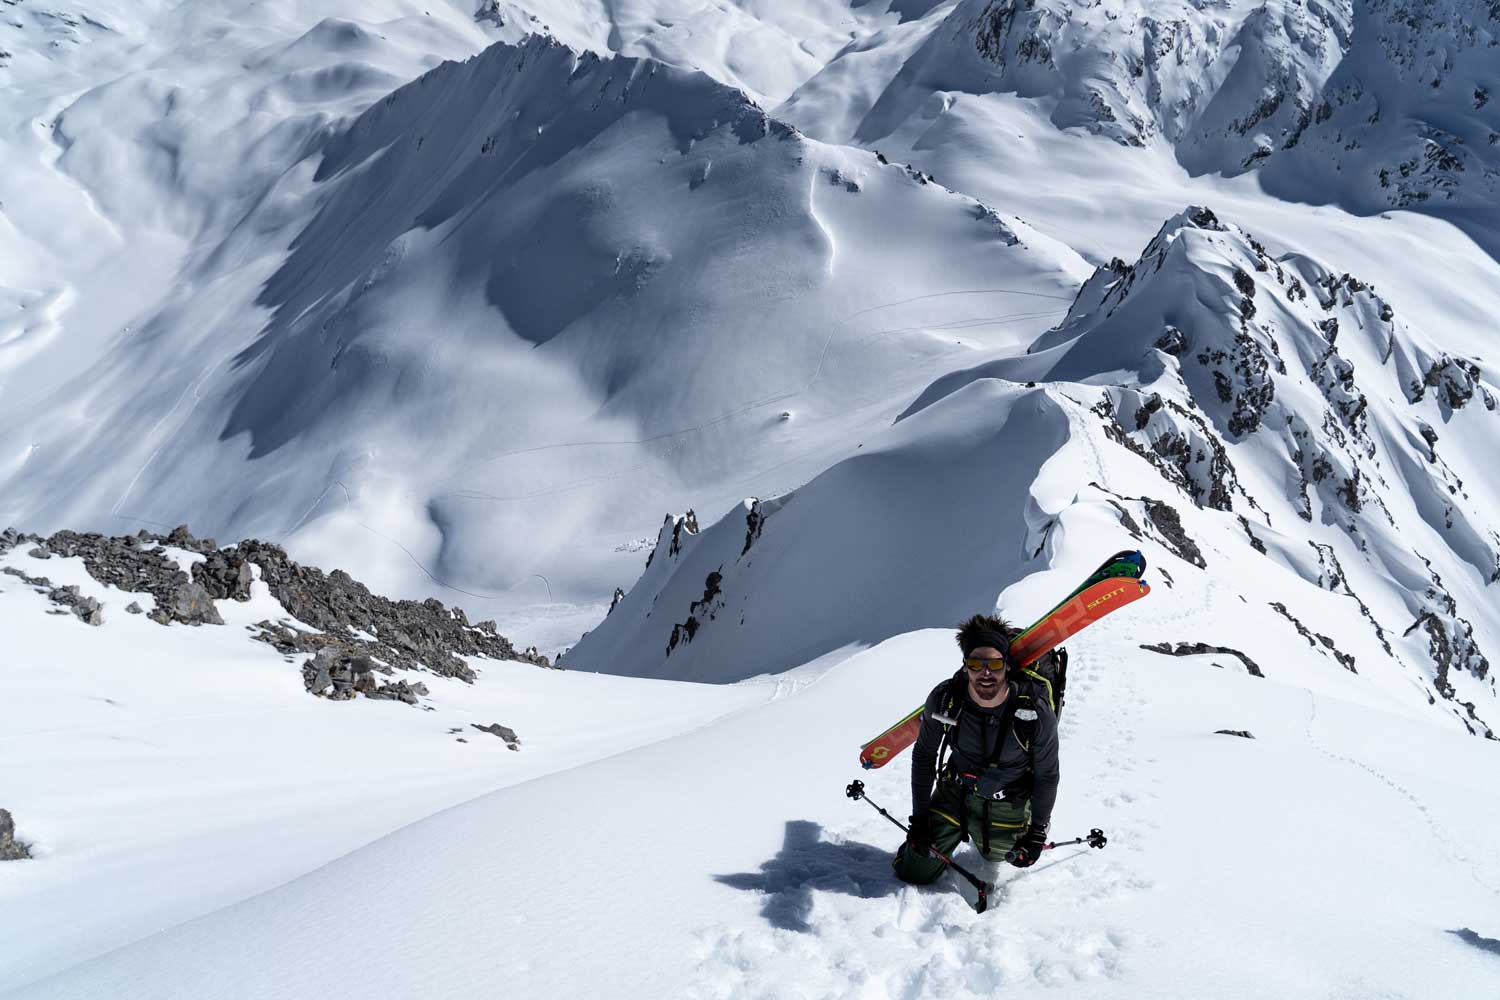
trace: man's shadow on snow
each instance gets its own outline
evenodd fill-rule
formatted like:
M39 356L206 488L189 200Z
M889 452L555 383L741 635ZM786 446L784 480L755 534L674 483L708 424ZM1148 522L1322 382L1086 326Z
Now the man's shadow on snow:
M861 843L840 843L822 840L822 826L810 820L787 821L783 845L776 856L762 864L759 872L713 876L717 882L742 890L764 892L767 896L761 915L776 928L806 933L812 929L808 921L812 908L814 890L841 893L867 899L896 895L906 886L894 876L891 866L892 851Z

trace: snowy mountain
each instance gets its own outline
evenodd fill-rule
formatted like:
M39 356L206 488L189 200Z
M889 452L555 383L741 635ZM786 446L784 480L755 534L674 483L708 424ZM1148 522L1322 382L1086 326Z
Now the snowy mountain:
M834 135L863 144L881 144L910 120L938 118L962 96L1016 95L1059 130L1075 129L1127 146L1164 145L1191 176L1264 171L1267 188L1280 197L1315 203L1335 202L1364 215L1405 207L1454 220L1479 243L1494 248L1494 203L1500 176L1500 112L1489 98L1500 84L1494 50L1500 43L1500 22L1488 0L1428 0L1424 2L1166 4L1143 14L1132 0L1077 4L1064 0L965 0L918 25L844 51L788 101L783 112L820 136ZM832 112L829 103L852 102Z
M1489 514L1500 502L1482 443L1499 422L1496 380L1472 360L1442 353L1361 280L1299 253L1271 257L1251 235L1198 207L1170 219L1132 265L1116 260L1089 278L1065 321L1026 352L946 375L915 400L892 431L795 493L739 510L701 533L674 518L665 523L641 580L565 661L572 665L642 676L719 681L763 673L958 616L1065 554L1081 577L1091 556L1051 537L1076 506L1113 519L1157 561L1170 553L1170 585L1200 589L1235 565L1225 595L1279 614L1242 649L1256 661L1275 663L1295 633L1328 658L1403 697L1417 696L1457 716L1468 731L1493 736L1497 691L1486 652L1500 641L1490 586L1500 580L1500 537ZM1322 649L1293 607L1323 600L1306 591L1339 593L1339 627L1320 609ZM1268 590L1261 560L1290 575Z
M312 556L378 548L362 574L401 589L424 577L494 603L484 610L498 618L545 595L563 613L556 645L584 628L609 570L613 551L671 506L772 488L845 452L958 351L1028 339L1014 330L1058 315L1087 268L1068 247L880 157L816 144L767 116L749 98L702 75L635 58L601 59L537 37L430 71L344 125L301 131L240 219L187 260L172 292L107 354L63 388L46 418L12 421L7 451L22 458L5 494L8 519L38 529L123 519L192 526L214 536L300 536ZM86 405L88 416L66 424L50 414ZM310 35L344 32L363 45L360 29L320 25ZM796 421L799 456L784 448L786 422ZM88 490L71 485L86 463Z
M1492 3L1457 0L1404 4L1374 1L1357 5L1349 49L1328 79L1311 128L1296 149L1268 163L1268 190L1307 201L1334 198L1356 211L1371 213L1393 207L1429 212L1453 221L1494 253L1495 201L1500 189L1500 109L1490 102L1500 85L1500 18Z
M1142 146L1157 139L1172 143L1189 170L1239 172L1259 158L1270 134L1285 144L1310 122L1325 81L1343 54L1350 32L1348 5L1288 3L1166 4L1141 17L1137 4L1122 0L1080 6L1063 0L1035 3L966 0L956 6L905 64L862 122L855 137L870 142L887 133L936 91L1012 93L1044 102L1056 128L1080 128L1122 144Z
M1492 993L1500 942L1495 756L1500 715L1500 492L1491 443L1499 426L1496 13L1487 0L1136 4L1055 0L378 0L6 3L0 18L0 530L0 570L0 996L7 997L980 997L1470 997ZM1107 849L1061 848L1025 872L959 855L998 885L989 914L974 914L965 883L903 886L887 866L901 833L842 790L854 776L896 817L908 812L908 761L861 773L856 751L958 667L951 627L975 611L1031 622L1114 550L1142 550L1152 593L1073 638L1055 836L1107 829Z

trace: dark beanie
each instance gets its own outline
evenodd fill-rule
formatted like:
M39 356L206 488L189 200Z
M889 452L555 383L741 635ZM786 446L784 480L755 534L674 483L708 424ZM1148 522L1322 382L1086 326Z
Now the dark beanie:
M983 647L991 647L1004 654L1008 653L1010 643L1008 637L999 632L988 630L977 630L970 632L966 631L961 637L961 650L967 658L975 649Z

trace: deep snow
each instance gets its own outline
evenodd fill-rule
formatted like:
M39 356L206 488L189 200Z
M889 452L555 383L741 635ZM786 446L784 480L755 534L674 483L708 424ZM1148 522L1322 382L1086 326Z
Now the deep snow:
M1064 785L1055 822L1060 837L1101 825L1112 839L1103 852L1066 848L1031 872L995 871L1001 889L988 914L974 915L956 880L926 890L901 886L886 867L899 834L870 810L843 797L859 742L943 676L954 657L948 632L917 631L845 661L795 693L682 736L489 795L417 823L271 892L162 933L8 997L459 997L498 988L518 998L601 991L620 996L809 997L975 996L1063 989L1071 996L1433 996L1482 996L1494 981L1493 926L1500 872L1484 844L1497 819L1493 797L1479 792L1493 768L1493 745L1298 686L1244 676L1203 656L1180 661L1132 650L1136 635L1190 619L1197 609L1153 596L1074 644L1076 671L1064 721ZM876 802L904 813L905 762L863 775ZM1219 728L1250 729L1255 741L1213 734Z

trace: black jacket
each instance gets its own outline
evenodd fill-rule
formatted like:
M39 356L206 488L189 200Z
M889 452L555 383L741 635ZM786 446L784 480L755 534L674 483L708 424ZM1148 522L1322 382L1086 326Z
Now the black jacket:
M912 796L914 813L924 813L929 805L938 764L937 756L944 732L943 716L951 683L954 687L957 723L949 734L948 774L972 772L979 776L977 794L992 798L1031 799L1032 822L1045 828L1050 822L1060 776L1058 753L1057 721L1044 686L1026 678L1011 678L1010 693L1001 705L991 709L980 707L969 698L967 677L962 670L953 679L940 683L929 695L923 712L921 729L912 754ZM1014 714L1018 707L1034 709L1037 714L1031 748L1024 747L1016 729Z

